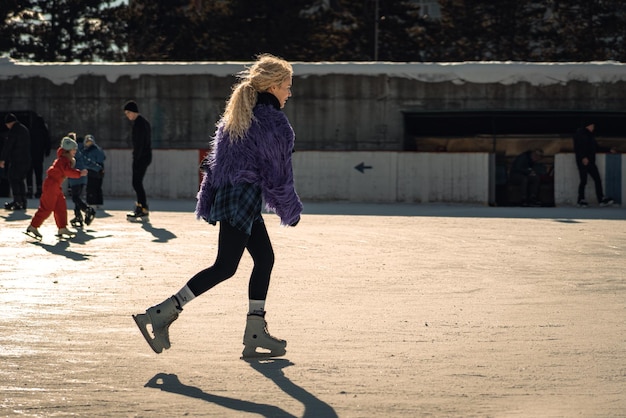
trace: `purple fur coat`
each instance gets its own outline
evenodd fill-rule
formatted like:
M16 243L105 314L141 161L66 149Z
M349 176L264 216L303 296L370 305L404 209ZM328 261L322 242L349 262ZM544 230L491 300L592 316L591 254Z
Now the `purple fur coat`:
M251 183L260 186L267 209L276 213L281 218L281 225L290 225L298 220L302 211L302 204L294 188L292 164L292 155L295 137L294 132L285 114L270 104L257 104L253 111L254 116L250 128L242 138L234 142L230 141L229 133L224 132L224 123L220 122L211 144L211 151L203 163L203 179L197 196L196 217L208 220L216 191L219 187L229 184Z

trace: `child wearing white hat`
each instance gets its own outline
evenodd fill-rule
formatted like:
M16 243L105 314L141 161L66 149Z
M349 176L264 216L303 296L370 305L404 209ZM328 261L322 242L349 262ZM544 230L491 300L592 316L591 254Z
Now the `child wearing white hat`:
M78 146L75 140L68 137L64 137L61 142L60 146L57 150L57 157L47 171L47 176L43 183L42 192L39 207L25 233L37 239L43 238L38 229L49 216L54 212L54 218L58 228L58 238L72 238L76 234L67 228L67 207L65 197L63 193L62 186L63 181L67 178L77 178L87 175L87 169L79 170L75 168L75 156Z

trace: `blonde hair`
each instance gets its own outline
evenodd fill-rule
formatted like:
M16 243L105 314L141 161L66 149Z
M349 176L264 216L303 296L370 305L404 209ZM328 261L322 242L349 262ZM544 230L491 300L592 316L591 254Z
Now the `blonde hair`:
M221 116L225 131L229 134L232 141L242 138L251 125L253 116L252 110L256 104L259 93L268 91L273 85L278 85L291 78L293 74L292 66L286 61L270 54L262 54L257 57L257 61L249 68L241 72L236 76L241 80L234 86L230 97L227 102L224 114Z

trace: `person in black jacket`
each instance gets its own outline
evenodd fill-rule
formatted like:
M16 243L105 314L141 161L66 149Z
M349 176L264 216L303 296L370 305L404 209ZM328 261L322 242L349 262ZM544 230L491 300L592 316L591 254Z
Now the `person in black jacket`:
M511 169L510 178L511 184L519 185L522 199L522 206L543 206L539 198L539 194L541 182L541 175L545 174L545 166L539 162L543 157L543 149L535 149L526 151L518 155L513 162Z
M583 127L578 129L573 136L574 149L576 162L580 178L577 202L579 207L587 207L588 203L585 199L585 189L587 182L587 175L591 176L595 184L595 190L598 203L602 206L608 206L614 203L612 198L604 196L602 182L596 163L596 152L608 152L615 153L615 149L600 146L596 141L594 131L596 125L592 122L586 122Z
M49 156L51 151L51 142L48 128L46 123L40 115L34 115L31 120L31 125L29 129L31 140L31 159L32 165L26 178L27 186L27 197L32 199L34 190L34 198L40 198L42 193L43 173L43 168L44 158ZM35 187L33 187L33 173L35 178Z
M25 210L27 205L26 190L26 186L25 181L31 167L30 136L29 130L17 120L17 118L12 112L5 116L5 125L9 131L0 158L0 167L5 169L10 184L13 197L13 202L5 202L5 209L10 210Z
M136 193L137 200L135 209L127 214L127 219L132 220L148 220L149 210L147 202L146 193L143 184L143 179L152 160L151 137L151 128L150 124L139 112L138 106L136 102L131 100L124 105L124 111L127 118L133 122L132 133L133 154L132 171L132 186Z

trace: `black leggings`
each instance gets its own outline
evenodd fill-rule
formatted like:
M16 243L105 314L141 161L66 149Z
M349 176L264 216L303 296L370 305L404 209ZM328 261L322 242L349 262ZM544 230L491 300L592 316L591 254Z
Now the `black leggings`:
M214 265L199 272L188 281L187 285L194 295L198 296L235 274L244 250L247 249L253 260L254 266L250 277L248 291L249 299L258 300L265 300L268 292L270 277L274 262L274 253L264 222L255 222L249 236L226 222L220 222L218 249L217 257Z

